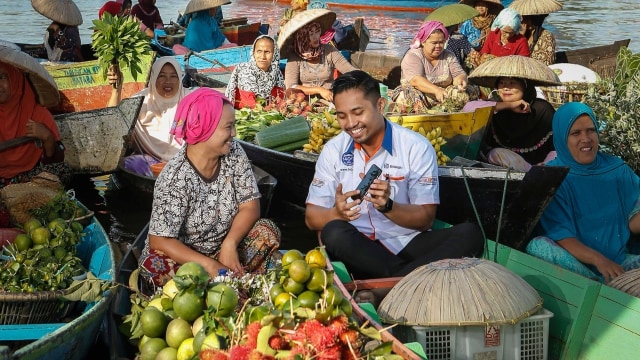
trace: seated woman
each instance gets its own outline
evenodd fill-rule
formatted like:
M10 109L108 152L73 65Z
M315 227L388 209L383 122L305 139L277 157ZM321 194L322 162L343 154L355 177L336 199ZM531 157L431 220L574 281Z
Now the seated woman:
M196 11L192 16L185 33L185 38L182 44L178 44L174 45L173 49L176 54L186 54L189 50L198 52L222 47L237 46L229 41L222 32L215 16L217 7Z
M129 156L125 159L125 168L138 174L148 176L153 176L150 166L159 162L166 162L177 153L181 146L169 132L179 101L193 90L182 87L182 79L183 73L179 64L173 56L159 57L154 63L151 70L149 81L149 87L140 92L140 95L145 97L134 131L133 144L137 154ZM122 81L119 81L120 87L112 89L112 96L108 106L114 106L118 104ZM111 69L109 73L109 82L113 84L118 79Z
M526 57L511 56L491 60L475 71L469 77L470 81L479 85L496 89L491 92L498 95L487 101L473 101L464 106L463 111L470 111L474 108L489 105L495 106L493 118L487 127L484 139L481 146L480 156L489 163L512 168L518 171L528 171L532 165L542 164L555 157L553 142L552 121L555 110L548 101L536 97L536 85L558 85L549 79L558 79L553 72L537 60ZM484 71L485 68L499 69L499 77ZM545 69L548 73L538 73L536 69Z
M29 56L17 50L13 50L17 55L10 58L0 58L0 119L2 119L0 126L0 142L23 137L30 137L34 140L0 151L0 188L13 183L29 182L33 176L43 171L49 172L58 176L62 183L67 183L71 177L70 171L64 163L64 147L60 141L60 135L56 124L50 112L37 102L36 94L30 85L25 75L28 71L30 76L38 76L36 72L25 70L25 66L42 66ZM52 83L50 91L58 91ZM34 89L38 92L44 89ZM42 100L42 95L37 97ZM42 83L46 83L43 78Z
M293 88L302 92L307 95L318 95L331 102L333 98L331 89L334 79L335 70L344 73L357 69L331 44L321 44L320 35L330 28L335 19L335 13L325 9L310 9L296 15L282 27L281 33L278 39L278 43L282 56L288 58L285 70L285 85L287 89Z
M164 24L159 11L155 4L157 0L138 0L138 4L134 5L131 9L130 14L136 18L141 22L141 29L149 38L153 38L155 36L154 31L156 29L164 29Z
M104 13L107 12L113 16L126 16L130 14L132 5L130 0L120 0L116 1L107 1L99 10L99 19L102 19Z
M476 51L481 49L490 30L492 24L497 15L504 7L499 0L462 0L461 3L473 7L478 11L479 15L462 23L459 32L467 37L468 40Z
M571 169L540 219L538 236L529 243L526 249L528 253L587 277L609 282L626 271L640 267L640 256L627 253L627 243L631 234L640 234L640 203L639 194L640 180L633 170L619 158L599 152L598 125L593 111L583 103L571 102L563 105L558 109L553 119L554 142L558 157L547 165L554 166L565 166Z
M467 75L458 62L456 57L451 51L444 49L445 42L448 38L448 33L442 23L435 21L428 21L423 24L411 43L410 48L404 56L401 63L402 72L401 79L401 85L391 91L391 98L395 104L394 112L410 112L421 113L444 101L449 96L465 96L467 101L478 97L471 87L467 93Z
M260 218L259 193L250 162L240 145L235 140L235 112L231 104L221 93L209 88L200 88L185 97L180 103L171 132L177 141L187 143L169 162L163 170L156 183L148 238L139 262L142 277L160 286L173 277L179 265L191 260L200 263L212 277L217 276L219 269L228 269L237 274L250 273L263 273L269 268L276 267L274 261L280 241L280 231L272 221Z
M488 34L486 41L480 51L472 51L467 58L467 66L471 69L492 58L497 57L512 55L530 56L529 46L525 37L520 33L521 25L521 16L514 10L510 8L506 8L501 11L496 18L491 26L491 30Z
M252 57L249 62L241 63L236 66L233 71L225 92L225 95L236 109L255 106L257 97L259 97L270 103L272 97L279 97L278 92L282 93L284 89L284 78L279 67L280 54L273 38L267 35L260 35L254 42L252 49Z
M48 26L44 45L47 52L48 58L51 61L59 61L76 62L83 61L83 58L81 48L81 41L78 26L67 25L54 21Z
M549 14L549 12L560 10L563 6L554 0L520 0L508 6L517 11L522 17L522 26L521 33L528 41L531 57L541 61L547 65L552 65L555 61L556 42L553 34L542 26L545 19Z

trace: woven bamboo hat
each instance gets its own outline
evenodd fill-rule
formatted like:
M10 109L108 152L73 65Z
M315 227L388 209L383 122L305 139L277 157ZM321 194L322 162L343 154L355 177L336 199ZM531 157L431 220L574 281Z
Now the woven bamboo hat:
M0 45L0 62L11 65L23 71L28 81L31 85L36 95L37 102L46 107L54 106L58 104L60 99L58 88L53 78L37 60L25 53L10 46L4 46Z
M527 80L528 85L539 86L556 86L561 85L559 78L552 69L540 61L532 58L518 55L511 55L509 56L497 57L483 63L471 72L467 79L478 85L490 88L494 88L498 79L504 77L519 78Z
M477 2L482 1L488 5L491 9L492 14L493 13L497 13L504 8L504 6L501 2L500 0L462 0L458 3L474 7Z
M287 58L291 52L291 49L293 41L293 34L298 30L310 23L315 22L319 23L321 27L321 35L332 26L336 18L335 12L325 9L308 9L297 14L288 21L280 30L280 34L278 37L278 45L280 52L282 58Z
M637 297L640 297L640 269L635 269L623 273L611 281L608 285L612 287Z
M183 14L187 14L209 9L220 6L224 5L231 4L231 0L190 0Z
M431 263L417 268L395 285L381 303L378 310L381 320L386 323L413 326L456 326L479 325L499 325L514 324L532 315L542 307L543 300L533 288L513 272L500 265L487 260L474 258L447 259Z
M510 4L509 7L517 11L520 15L524 16L533 15L544 15L561 10L564 6L556 0L516 0Z
M32 7L39 13L49 19L64 25L77 26L83 23L82 15L76 4L71 0L31 0Z

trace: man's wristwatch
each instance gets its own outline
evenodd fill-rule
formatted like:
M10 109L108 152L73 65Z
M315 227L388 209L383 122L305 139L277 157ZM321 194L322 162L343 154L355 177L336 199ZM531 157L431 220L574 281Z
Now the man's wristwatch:
M389 198L386 203L384 207L378 211L382 212L380 213L386 213L392 210L393 204L393 200L390 198Z

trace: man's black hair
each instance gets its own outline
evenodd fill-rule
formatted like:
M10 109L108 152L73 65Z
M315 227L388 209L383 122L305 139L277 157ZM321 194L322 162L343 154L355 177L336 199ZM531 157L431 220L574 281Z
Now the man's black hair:
M354 70L340 75L334 82L332 89L334 97L338 94L353 89L359 89L364 93L365 97L370 97L373 101L377 101L381 97L380 92L379 82L366 72L361 70Z

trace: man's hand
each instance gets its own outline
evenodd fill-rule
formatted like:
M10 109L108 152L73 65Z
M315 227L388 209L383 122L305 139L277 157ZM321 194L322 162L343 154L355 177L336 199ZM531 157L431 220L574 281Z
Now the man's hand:
M384 208L391 195L391 189L389 181L385 180L376 179L370 187L368 194L370 195L365 197L365 200L370 201L373 205L375 209L380 210Z
M359 218L361 214L359 205L361 202L361 200L349 201L350 197L358 194L358 190L353 190L343 194L342 189L342 185L343 184L339 183L336 189L335 199L336 209L340 217L341 218L347 221L351 221L355 220Z

